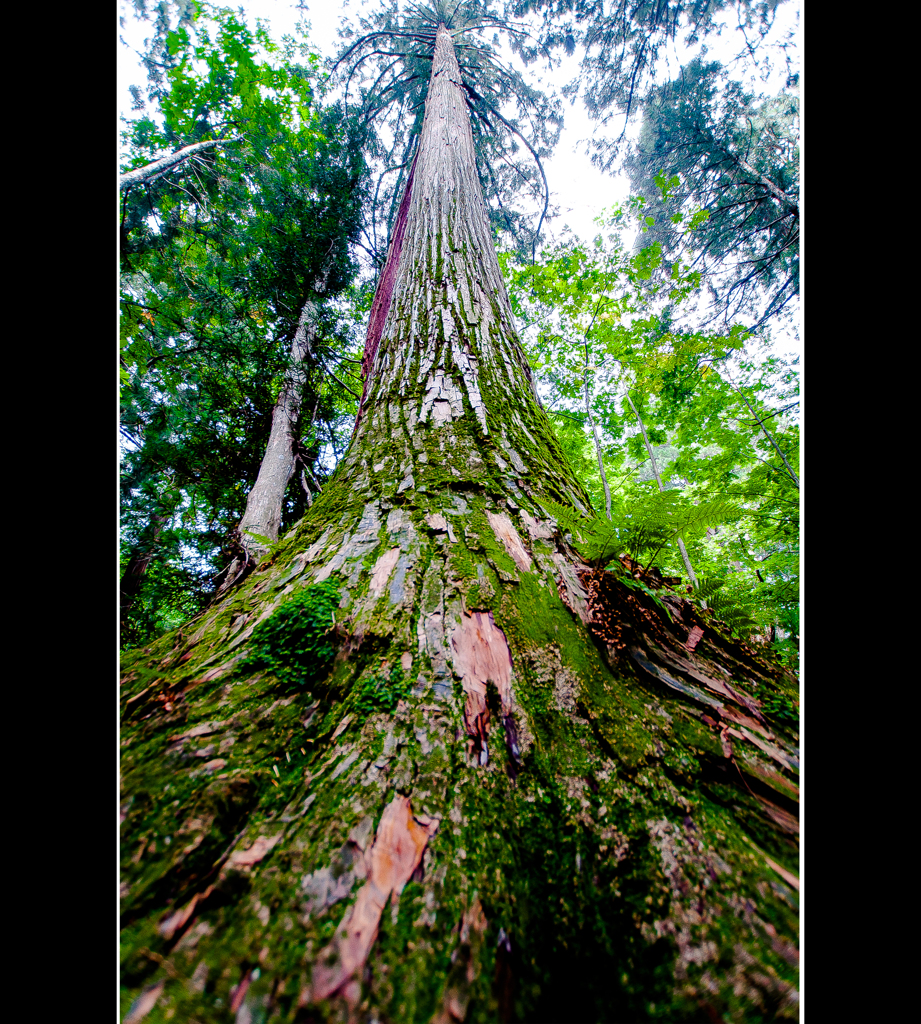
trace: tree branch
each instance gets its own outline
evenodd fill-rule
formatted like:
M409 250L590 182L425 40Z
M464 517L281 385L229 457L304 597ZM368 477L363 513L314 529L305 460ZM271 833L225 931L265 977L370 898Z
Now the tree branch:
M152 182L176 166L182 163L194 154L215 146L241 140L241 136L234 136L227 139L212 140L191 144L140 168L122 174L119 179L119 188L121 192L133 184Z

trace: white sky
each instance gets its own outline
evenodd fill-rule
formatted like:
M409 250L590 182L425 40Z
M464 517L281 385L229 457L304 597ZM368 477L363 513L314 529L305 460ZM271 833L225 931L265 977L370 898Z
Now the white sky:
M558 233L567 225L582 239L590 239L598 232L593 220L602 210L625 200L630 195L627 177L602 174L592 166L583 142L592 136L595 126L584 110L580 99L574 105L565 107L565 125L554 155L543 163L551 194L551 204L560 206L560 214L544 232L545 236ZM120 2L120 14L125 20L124 28L119 27L118 60L118 112L132 117L129 85L146 86L146 76L132 49L142 49L144 39L152 33L151 23L136 21L130 5ZM306 18L311 24L310 41L324 57L331 56L339 46L337 29L343 15L357 12L365 2L307 4ZM270 35L277 42L286 34L298 36L297 23L306 16L289 0L230 0L224 5L243 9L249 19L262 18L268 22ZM708 56L727 63L745 44L739 32L728 25L719 37L706 40ZM799 23L797 0L789 0L780 7L769 41L776 40ZM576 77L579 49L572 58L563 57L563 64L552 76L552 83L558 87ZM776 328L775 349L784 353L801 351L795 337ZM751 87L766 94L776 93L783 85L786 74L777 72L766 82L752 82ZM675 69L699 51L698 47L691 50L673 51L668 66ZM547 75L534 64L528 69L521 68L524 75ZM369 0L373 8L378 0Z

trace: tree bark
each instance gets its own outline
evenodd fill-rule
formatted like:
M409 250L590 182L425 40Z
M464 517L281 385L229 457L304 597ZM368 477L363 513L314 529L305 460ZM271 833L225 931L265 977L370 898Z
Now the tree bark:
M789 208L796 217L798 217L798 204L786 193L770 179L751 165L741 157L726 150L731 159L735 161L740 167L751 175L763 186L782 204Z
M191 144L148 164L119 176L119 190L123 191L132 185L152 182L178 166L197 153L216 146L227 144L231 142L240 141L240 137L235 136L227 139L211 140Z
M270 435L256 481L248 494L245 512L237 528L242 553L231 562L219 591L224 592L236 582L246 567L257 563L277 541L282 519L284 496L295 469L295 451L304 392L308 379L308 362L313 353L319 304L315 299L306 299L302 308L289 353L289 365L273 410ZM314 286L314 295L325 293L329 270L328 265Z
M402 239L390 251L396 267L390 299L369 336L368 375L360 419L350 449L301 524L252 575L195 621L123 662L123 1008L133 1022L150 1006L177 1020L456 1022L682 1020L796 1017L796 737L747 691L796 694L792 677L697 619L692 604L662 593L660 606L647 592L582 564L541 502L590 507L533 392L490 238L451 34L441 25ZM271 644L261 623L328 629L338 652L328 669L304 659L305 641ZM326 587L335 594L335 610L303 603ZM252 658L268 644L274 653L258 670Z
M170 521L170 515L157 513L152 516L146 535L133 549L120 582L119 593L120 627L123 637L127 626L128 614L140 590L143 579L156 553L160 536L164 526Z

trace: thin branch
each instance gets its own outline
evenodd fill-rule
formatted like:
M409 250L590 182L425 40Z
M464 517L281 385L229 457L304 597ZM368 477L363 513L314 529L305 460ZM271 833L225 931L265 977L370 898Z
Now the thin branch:
M727 384L740 395L748 408L759 424L765 436L779 454L797 489L800 489L800 483L796 474L792 469L784 454L772 436L767 429L763 421L757 414L745 395L742 391L727 380Z
M532 245L532 265L535 259L536 243L539 236L541 227L549 205L549 188L542 164L536 152L527 139L496 110L488 105L491 112L511 131L520 138L531 153L536 163L544 184L545 196L544 205Z
M213 140L191 144L146 165L121 175L119 179L119 187L121 191L136 183L149 183L155 180L196 153L208 148L242 140L240 136L234 136L227 139Z
M324 368L331 378L338 383L341 387L360 401L361 396L351 389L336 376L328 367L324 367Z

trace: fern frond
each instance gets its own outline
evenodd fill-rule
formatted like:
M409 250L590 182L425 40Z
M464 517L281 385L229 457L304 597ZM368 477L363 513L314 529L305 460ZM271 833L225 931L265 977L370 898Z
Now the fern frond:
M757 624L754 615L754 607L750 603L733 599L719 592L727 581L716 577L699 578L694 589L697 600L706 602L714 617L728 627L731 632L741 637L748 637Z
M694 587L696 597L700 600L705 601L709 604L713 601L718 590L725 585L726 580L715 577L699 577Z
M563 533L570 532L587 522L575 508L559 504L547 498L542 497L539 502L550 518L556 521Z
M616 511L609 522L605 516L583 517L574 509L542 498L540 503L549 516L558 522L561 531L572 533L577 550L589 563L601 567L608 564L624 551L638 562L641 551L653 552L652 558L669 543L692 530L723 523L745 513L729 499L722 498L691 505L678 489L662 491L650 491L629 505L629 510Z

